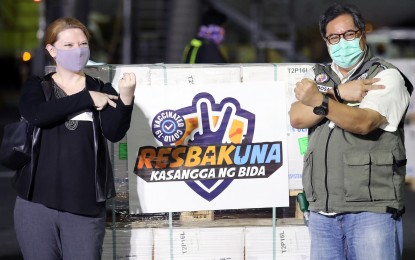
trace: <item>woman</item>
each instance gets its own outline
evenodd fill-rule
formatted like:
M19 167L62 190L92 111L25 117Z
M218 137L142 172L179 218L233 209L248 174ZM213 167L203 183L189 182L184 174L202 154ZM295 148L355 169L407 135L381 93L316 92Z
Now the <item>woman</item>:
M18 193L14 213L15 227L18 241L25 259L100 259L105 229L105 200L115 196L113 175L106 141L116 142L123 138L129 128L133 106L134 92L136 83L134 73L125 73L119 83L119 95L110 84L84 74L83 70L89 58L89 32L82 23L72 18L60 18L49 25L45 37L45 48L56 64L56 73L51 73L43 78L33 77L28 80L23 87L19 107L21 115L41 130L40 142L34 144L32 164L16 174L14 185Z

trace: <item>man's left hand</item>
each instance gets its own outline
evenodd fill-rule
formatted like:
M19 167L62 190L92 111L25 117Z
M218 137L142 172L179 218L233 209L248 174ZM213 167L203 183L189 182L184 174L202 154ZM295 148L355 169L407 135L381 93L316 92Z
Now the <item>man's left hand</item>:
M370 91L379 89L383 89L386 87L383 85L375 85L376 81L377 82L381 80L378 78L372 78L374 79L355 80L342 84L339 85L339 91L341 95L341 98L346 101L352 102L356 101L359 102L367 95L368 91Z

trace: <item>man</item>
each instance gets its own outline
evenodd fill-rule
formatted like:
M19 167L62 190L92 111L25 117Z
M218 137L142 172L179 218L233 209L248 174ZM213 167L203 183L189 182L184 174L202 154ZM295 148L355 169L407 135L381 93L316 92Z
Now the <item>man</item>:
M309 229L311 242L311 260L334 259L401 259L403 242L401 217L404 212L404 186L406 158L403 133L403 121L413 87L407 79L393 65L372 56L366 43L365 22L360 12L353 6L336 4L329 7L321 17L319 22L320 30L333 62L327 65L317 64L296 86L294 92L298 101L291 104L290 119L293 128L309 128L309 143L307 152L304 158L303 185L310 209Z
M226 23L227 19L226 15L214 9L210 9L204 13L202 19L197 36L191 40L190 44L186 46L183 55L183 62L192 64L199 63L225 63L227 62L225 58L221 52L219 46L222 42L225 36L225 31L224 24Z

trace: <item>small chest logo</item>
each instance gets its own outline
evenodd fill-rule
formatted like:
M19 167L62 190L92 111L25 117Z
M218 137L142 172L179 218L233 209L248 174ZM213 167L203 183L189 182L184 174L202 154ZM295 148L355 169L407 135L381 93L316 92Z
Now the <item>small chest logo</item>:
M315 77L315 80L316 82L322 84L320 83L324 83L328 81L328 79L329 79L327 74L323 73L320 74Z

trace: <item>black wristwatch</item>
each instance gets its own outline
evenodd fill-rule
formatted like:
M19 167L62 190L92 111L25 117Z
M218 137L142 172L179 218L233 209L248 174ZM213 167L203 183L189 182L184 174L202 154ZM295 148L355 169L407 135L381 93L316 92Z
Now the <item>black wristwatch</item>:
M325 94L323 94L323 101L321 105L313 108L313 113L317 115L326 116L328 113L328 105L329 97Z

